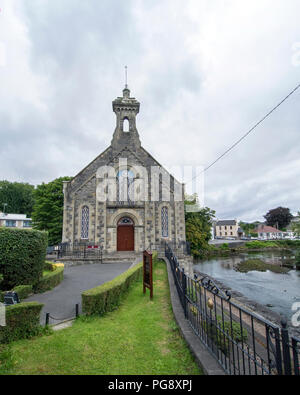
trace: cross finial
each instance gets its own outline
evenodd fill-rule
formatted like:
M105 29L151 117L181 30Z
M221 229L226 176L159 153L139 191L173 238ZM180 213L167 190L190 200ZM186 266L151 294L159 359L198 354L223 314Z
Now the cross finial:
M128 68L126 64L125 69L125 88L128 88L128 85L127 76L128 78L127 74L127 70Z

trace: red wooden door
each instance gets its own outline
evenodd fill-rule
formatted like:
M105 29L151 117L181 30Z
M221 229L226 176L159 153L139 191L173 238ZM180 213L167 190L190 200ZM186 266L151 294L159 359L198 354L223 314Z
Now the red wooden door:
M119 226L118 225L117 234L117 251L134 251L134 226L130 225L129 226L123 225Z

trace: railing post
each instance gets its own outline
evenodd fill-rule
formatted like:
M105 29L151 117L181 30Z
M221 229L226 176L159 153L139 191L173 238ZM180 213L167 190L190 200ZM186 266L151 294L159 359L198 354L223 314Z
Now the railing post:
M79 304L76 304L76 318L80 317L79 316Z
M283 354L284 374L286 375L290 375L292 374L291 363L290 351L289 342L289 335L287 326L287 322L284 318L281 322L282 327L281 331L282 345Z
M187 302L186 298L187 282L186 275L183 267L182 272L182 283L183 299L183 304L185 317L187 317Z
M51 314L47 313L46 314L45 326L48 326L49 324L49 319L50 315Z

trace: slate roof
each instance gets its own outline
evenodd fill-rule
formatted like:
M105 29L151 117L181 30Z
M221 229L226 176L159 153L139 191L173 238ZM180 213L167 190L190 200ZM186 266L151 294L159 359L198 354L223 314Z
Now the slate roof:
M216 225L219 226L235 226L237 225L237 221L235 220L221 220L217 222Z

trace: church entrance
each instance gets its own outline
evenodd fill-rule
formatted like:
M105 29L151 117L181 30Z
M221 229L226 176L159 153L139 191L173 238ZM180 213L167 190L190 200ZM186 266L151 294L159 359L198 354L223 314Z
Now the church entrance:
M134 251L134 225L133 221L129 218L128 217L124 217L118 222L117 233L117 251Z

